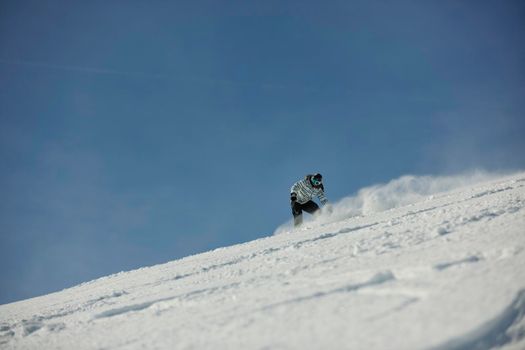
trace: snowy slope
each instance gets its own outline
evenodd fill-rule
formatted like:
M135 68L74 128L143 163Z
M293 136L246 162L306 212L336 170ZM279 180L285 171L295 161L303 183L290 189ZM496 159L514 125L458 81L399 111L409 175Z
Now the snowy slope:
M0 348L11 349L360 349L525 349L525 172L459 188L447 193L430 193L371 211L362 205L358 217L344 218L350 202L359 201L359 196L337 204L334 213L309 224L310 228L280 234L182 259L165 264L113 275L45 296L0 306Z

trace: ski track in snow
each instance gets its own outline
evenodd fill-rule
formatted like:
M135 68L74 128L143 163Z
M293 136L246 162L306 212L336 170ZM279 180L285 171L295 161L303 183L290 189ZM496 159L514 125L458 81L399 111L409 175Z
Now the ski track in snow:
M0 306L0 349L71 348L84 349L189 348L354 349L524 349L525 342L525 173L432 195L429 199L401 207L335 222L327 222L300 230L216 250L164 264L105 277L49 295Z
M490 349L496 347L501 347L512 342L517 342L523 339L525 336L523 323L525 314L525 289L522 289L516 296L509 306L504 309L501 313L494 318L470 332L454 339L448 341L444 344L433 349L436 350L446 349L451 350ZM522 328L518 331L511 329L514 326Z

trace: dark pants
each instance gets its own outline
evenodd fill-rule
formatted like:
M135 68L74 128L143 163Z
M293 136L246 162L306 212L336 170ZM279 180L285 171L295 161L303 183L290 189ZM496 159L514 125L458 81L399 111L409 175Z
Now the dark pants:
M292 213L294 217L294 226L300 226L302 223L302 211L306 211L308 213L313 214L320 209L318 205L314 202L312 201L308 201L307 203L301 204L297 202L292 202Z

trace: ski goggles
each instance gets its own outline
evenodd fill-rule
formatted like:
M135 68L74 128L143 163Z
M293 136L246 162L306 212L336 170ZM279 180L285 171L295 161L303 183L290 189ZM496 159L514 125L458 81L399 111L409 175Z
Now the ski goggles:
M311 181L313 185L318 186L322 184L322 179L320 179L312 178Z

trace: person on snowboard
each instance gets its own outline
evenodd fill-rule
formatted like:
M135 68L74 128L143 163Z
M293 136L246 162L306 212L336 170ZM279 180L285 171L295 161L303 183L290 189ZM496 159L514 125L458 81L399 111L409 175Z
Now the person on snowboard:
M294 226L297 227L301 225L303 220L302 215L303 210L308 213L313 214L321 208L311 199L316 196L324 206L328 201L324 193L324 187L322 181L322 175L318 173L314 174L308 175L303 179L295 183L291 188L291 206L294 219Z

